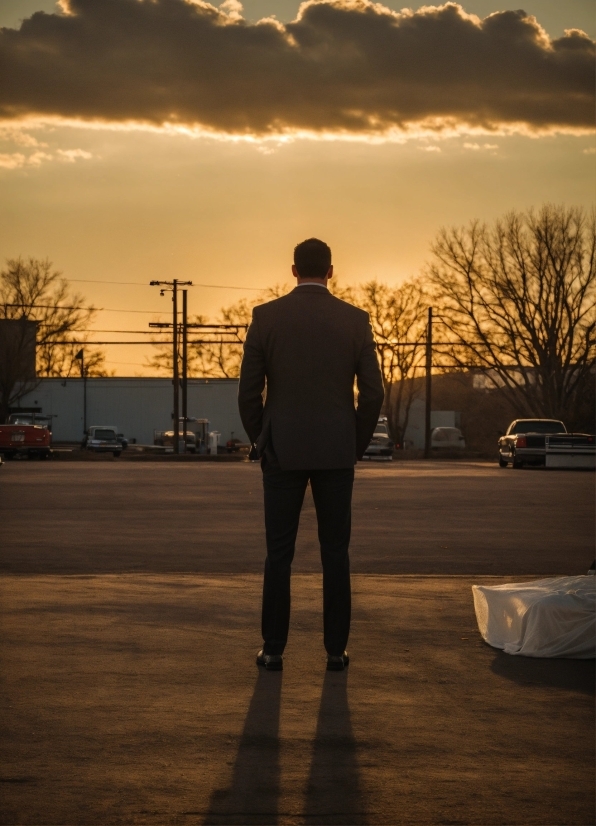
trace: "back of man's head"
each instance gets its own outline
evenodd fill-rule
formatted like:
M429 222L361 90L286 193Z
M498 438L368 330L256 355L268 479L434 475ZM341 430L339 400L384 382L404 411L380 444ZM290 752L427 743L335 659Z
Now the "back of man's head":
M328 272L331 265L331 251L328 245L316 238L310 238L298 244L294 250L294 264L298 273L301 278L307 278L324 279Z

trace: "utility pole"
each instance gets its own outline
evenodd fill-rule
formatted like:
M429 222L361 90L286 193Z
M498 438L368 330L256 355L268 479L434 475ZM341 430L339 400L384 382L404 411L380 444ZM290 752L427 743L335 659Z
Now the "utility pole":
M84 361L84 350L80 349L75 356L75 360L80 360L81 364L80 367L81 377L83 381L83 429L85 434L87 431L87 379Z
M173 390L174 394L173 403L173 447L175 455L180 452L179 435L179 389L178 336L178 315L177 288L178 282L174 278L172 294L173 306Z
M180 383L179 379L178 324L178 298L177 293L179 288L183 286L192 286L192 281L181 281L175 279L172 281L151 281L150 286L161 286L160 295L164 296L166 291L172 292L173 310L173 319L172 323L173 333L173 391L174 395L173 400L173 443L173 449L175 454L180 453L180 442L179 417L180 413L179 402L179 387Z
M431 452L431 415L432 393L432 335L433 313L432 307L428 307L428 314L426 343L426 381L425 404L425 437L424 458L429 460Z
M187 384L188 362L187 339L187 328L188 324L187 305L187 289L182 290L182 297L183 301L182 306L182 410L183 432L183 439L184 451L186 451L186 436L188 413L187 400Z

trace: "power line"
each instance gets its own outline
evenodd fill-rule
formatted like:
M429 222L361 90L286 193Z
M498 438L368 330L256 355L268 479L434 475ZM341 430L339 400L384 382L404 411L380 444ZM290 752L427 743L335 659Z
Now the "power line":
M159 345L172 343L165 340L149 341L141 341L137 342L131 341L120 342L112 341L105 342L101 341L55 341L51 340L43 343L46 344L54 344L58 345L71 344L144 344L148 345L155 344ZM84 329L73 331L77 333L109 333L120 334L151 335L169 333L169 329L159 330L142 331L136 330L108 330ZM193 327L204 327L210 329L220 327L228 327L245 329L247 325L215 325L188 325L189 329ZM189 343L214 343L231 344L244 343L239 341L204 341L201 339L189 339ZM394 342L391 346L395 347L400 346L417 348L426 345L416 342ZM434 342L432 347L439 346L453 346L453 342ZM222 335L227 334L222 331ZM233 334L231 330L229 334Z
M79 307L60 305L36 305L11 303L3 306L12 307L28 308L32 311L38 309L71 310L81 311L81 312L90 310L97 312L103 311L125 313L139 313L157 315L164 314L164 311L134 310L129 310L110 308L94 308Z
M171 323L166 323L163 329L156 328L151 330L122 330L104 329L88 328L78 329L72 332L81 333L102 333L145 335L163 334L168 333L171 328ZM249 325L241 324L224 325L212 324L197 325L195 324L188 324L188 329L200 327L211 329L219 327L233 328L235 329L240 328L245 329ZM404 346L409 347L424 347L426 343L416 342L399 341L391 343L390 347ZM439 342L433 342L433 347L458 346L463 346L455 342ZM382 343L378 345L381 348L389 346ZM472 342L470 346L476 344L482 344L479 342Z
M75 330L72 332L79 333L129 333L136 336L151 336L156 334L154 333L167 333L169 330L96 330L95 328L92 330L88 329L84 330Z
M89 283L106 284L123 285L146 286L152 286L144 282L105 281L101 280L75 279L70 278L67 280L79 283ZM259 288L253 287L249 287L226 285L200 284L194 284L194 286L213 289L229 289L234 290L263 291L269 288L266 287Z
M169 345L173 345L173 340L143 341L101 341L52 340L43 342L41 346L54 345L96 346L103 345L135 345L150 346L154 345L158 346ZM188 339L188 344L209 344L232 345L244 345L243 341L236 340L196 339Z
M146 282L136 282L116 281L112 281L89 279L77 279L69 278L66 280L78 283L94 283L99 284L122 285L147 286L151 286Z
M99 311L103 311L125 313L138 313L145 314L160 315L164 314L164 311L134 310L129 310L110 308L93 308Z

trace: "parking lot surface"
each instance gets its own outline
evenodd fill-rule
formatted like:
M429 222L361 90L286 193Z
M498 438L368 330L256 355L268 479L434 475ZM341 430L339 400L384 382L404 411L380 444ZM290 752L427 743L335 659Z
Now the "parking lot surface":
M264 558L261 473L257 464L105 462L93 463L8 462L0 471L2 530L1 571L15 573L81 573L142 572L260 573ZM353 507L352 570L360 573L415 574L585 574L594 557L594 472L501 469L490 464L395 462L357 466ZM317 572L320 567L314 508L308 491L299 534L294 571Z
M2 582L3 632L1 823L54 824L372 824L588 824L593 822L593 662L512 658L483 644L474 624L469 578L430 578L358 575L354 577L354 620L350 643L351 664L345 673L326 673L321 636L321 578L315 574L294 577L292 626L282 674L258 671L255 663L261 582L259 575L135 575L3 577Z
M290 638L282 674L259 671L253 661L259 644L261 572L264 554L259 467L251 464L11 463L0 469L0 766L0 824L241 824L318 825L483 824L494 826L565 824L584 826L594 823L594 661L542 660L509 656L486 645L477 632L470 585L585 572L593 557L594 474L503 470L484 464L422 463L358 466L354 496L353 611L349 669L327 674L322 643L321 586L313 506L308 493L295 564Z

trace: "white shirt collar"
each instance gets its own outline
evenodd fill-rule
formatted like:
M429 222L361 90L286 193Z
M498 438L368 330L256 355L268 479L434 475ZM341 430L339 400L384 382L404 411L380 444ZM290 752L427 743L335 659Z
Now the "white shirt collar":
M310 286L318 286L323 288L327 290L328 288L326 284L313 282L304 282L296 285L297 287Z

